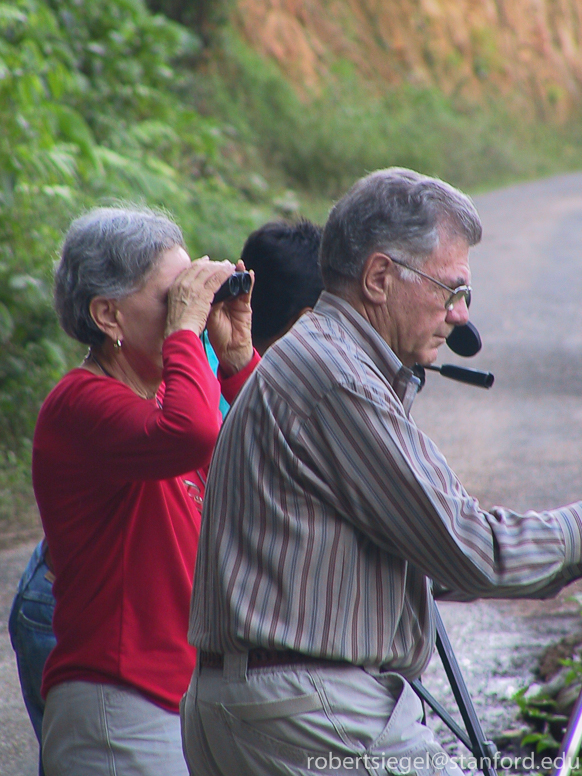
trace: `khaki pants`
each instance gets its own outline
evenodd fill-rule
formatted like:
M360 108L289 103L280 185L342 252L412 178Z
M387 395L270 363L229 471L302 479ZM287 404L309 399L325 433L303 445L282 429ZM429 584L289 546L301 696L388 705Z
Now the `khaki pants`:
M167 776L187 776L187 767L182 753L179 716L157 706L130 688L79 681L71 681L57 685L48 692L43 722L43 762L46 776Z
M421 723L422 709L419 699L406 681L394 673L375 673L350 665L329 666L313 664L246 670L246 655L226 655L224 669L203 668L195 671L190 687L182 702L181 711L184 750L191 776L306 776L311 773L326 776L378 776L389 773L449 776L462 776L460 768L449 760L429 729Z

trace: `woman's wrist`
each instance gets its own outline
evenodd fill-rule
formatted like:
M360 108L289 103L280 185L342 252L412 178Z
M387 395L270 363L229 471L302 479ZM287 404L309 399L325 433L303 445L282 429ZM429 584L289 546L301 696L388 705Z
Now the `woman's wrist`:
M168 337L169 335L178 331L186 330L191 331L199 337L205 328L205 322L200 318L191 318L191 319L178 322L167 322L164 334L164 338Z
M229 353L227 357L223 355L218 356L221 371L225 377L230 377L236 374L246 367L249 364L253 357L254 351L252 344L239 350Z

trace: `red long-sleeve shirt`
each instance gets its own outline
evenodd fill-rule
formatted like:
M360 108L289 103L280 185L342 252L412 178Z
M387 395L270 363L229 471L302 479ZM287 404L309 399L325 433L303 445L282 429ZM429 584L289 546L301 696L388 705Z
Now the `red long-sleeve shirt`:
M160 706L175 712L187 687L195 662L195 651L187 642L188 613L201 516L194 496L203 496L205 475L221 423L219 408L220 391L231 402L259 359L257 354L244 370L231 378L217 380L208 364L200 339L190 331L179 331L166 338L163 348L164 374L163 405L139 397L123 382L76 368L62 378L43 403L36 426L33 449L33 485L56 574L54 589L56 601L53 624L58 643L46 662L42 690L45 695L55 684L74 679L132 686Z

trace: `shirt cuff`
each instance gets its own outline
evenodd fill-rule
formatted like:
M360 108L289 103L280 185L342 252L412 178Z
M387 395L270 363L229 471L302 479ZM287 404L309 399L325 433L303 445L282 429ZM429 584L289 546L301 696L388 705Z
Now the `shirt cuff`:
M576 502L553 512L562 530L564 537L564 566L576 566L579 568L582 563L582 502Z
M240 389L257 366L261 359L257 351L253 348L253 355L250 361L242 370L231 376L227 377L224 375L220 366L218 368L217 375L221 388L223 396L230 405L233 402Z

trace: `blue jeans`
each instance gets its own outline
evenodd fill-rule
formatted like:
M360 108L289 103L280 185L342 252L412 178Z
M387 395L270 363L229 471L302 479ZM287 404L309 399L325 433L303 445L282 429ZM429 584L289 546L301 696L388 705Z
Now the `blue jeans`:
M45 561L43 544L41 541L34 550L19 583L9 618L9 629L12 645L15 651L23 699L40 746L43 714L45 705L40 693L43 668L48 655L56 643L52 628L52 619L54 603L50 573ZM44 776L41 758L39 755L39 775Z

